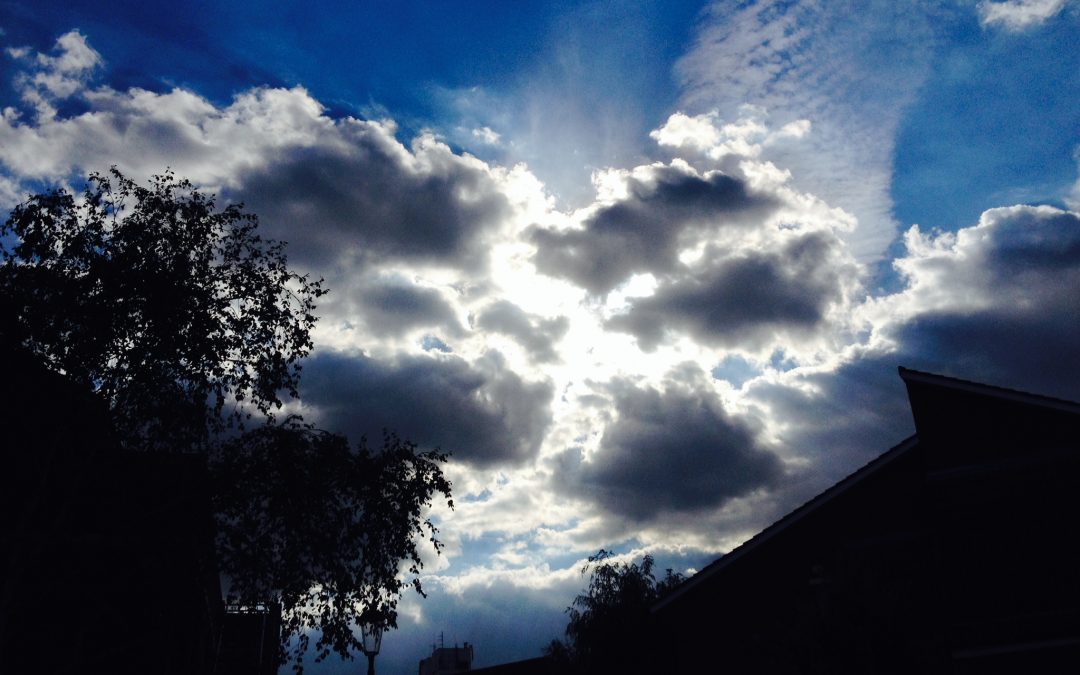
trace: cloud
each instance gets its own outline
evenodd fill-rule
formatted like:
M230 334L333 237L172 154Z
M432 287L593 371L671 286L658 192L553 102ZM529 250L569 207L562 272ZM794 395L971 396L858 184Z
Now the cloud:
M660 286L653 295L631 301L629 310L608 320L607 327L633 334L643 349L652 350L671 332L683 332L702 343L728 347L739 346L759 351L770 344L787 344L806 339L824 323L830 307L845 299L846 288L857 275L857 268L845 258L846 253L836 239L820 231L792 237L776 252L759 251L741 252L729 257L709 250L704 257L710 261L691 274Z
M301 256L323 263L362 258L406 260L477 269L487 265L483 237L510 215L511 206L483 162L454 153L431 135L421 135L408 150L393 138L393 126L348 120L335 125L336 132L319 144L298 148L277 160L239 173L235 192L259 212L271 214L271 223L284 234L294 230L294 223L314 223L318 228L300 241Z
M865 343L851 345L831 363L795 370L750 382L745 395L769 422L769 431L803 469L789 485L790 494L810 497L913 432L905 391L895 369L898 365L1071 399L1080 399L1080 359L1074 346L1080 333L1080 316L1074 301L1080 294L1080 215L1047 206L1014 206L987 210L976 225L951 233L923 233L915 226L905 235L906 251L894 262L906 285L895 293L871 299L855 311L871 333Z
M607 386L618 416L604 430L597 452L582 458L579 450L569 450L555 479L559 484L570 485L580 497L595 501L610 512L638 521L647 521L665 512L691 513L719 508L730 499L777 486L784 473L779 459L759 442L753 425L729 415L699 369L688 367L667 381L663 390L618 379Z
M484 126L480 128L473 129L471 133L473 137L477 139L484 144L496 146L500 143L500 135L489 127Z
M965 378L986 377L998 384L1071 398L1080 398L1080 364L1070 346L1080 334L1080 316L1074 302L1080 295L1080 214L1051 207L1018 205L987 210L976 225L951 233L923 233L915 226L905 235L906 254L893 262L907 284L902 292L866 303L860 312L873 327L873 345L894 351L919 367Z
M72 40L42 60L27 49L15 52L30 84L38 71L64 74L34 86L47 100L79 101L42 116L29 98L0 119L0 199L12 200L36 180L58 181L115 163L138 179L170 167L260 215L267 235L288 240L292 264L329 278L316 352L304 369L302 413L324 427L377 440L385 426L425 446L450 450L459 511L440 515L449 544L435 589L464 595L477 632L503 626L510 641L519 606L543 604L556 620L581 583L569 559L598 546L689 546L698 551L724 551L905 437L913 428L897 364L1078 399L1080 314L1080 215L1051 207L1017 206L986 211L978 224L950 233L909 229L895 264L900 289L863 300L865 272L851 251L880 256L895 230L888 211L893 133L933 54L934 32L924 23L939 10L874 2L864 17L855 2L760 1L717 3L678 73L685 87L679 110L651 134L666 159L597 170L583 158L566 175L594 170L594 199L576 211L565 211L526 167L504 168L456 151L433 131L402 142L394 121L335 116L303 88L247 89L222 105L183 88L165 92L89 87L99 64ZM507 120L478 117L453 127L467 142L497 141L500 157L522 156L518 140ZM541 146L566 117L550 116L530 140ZM437 621L434 602L417 611ZM715 365L728 382L703 373ZM577 132L555 140L574 146Z
M356 322L361 335L382 338L404 337L417 330L435 331L445 336L462 337L467 332L444 290L416 284L401 275L379 274L375 275L358 275L349 286L335 286L321 306L321 313L331 315L337 320Z
M57 114L55 104L72 96L86 85L94 71L102 65L102 56L90 46L83 35L77 31L69 31L58 38L53 49L55 56L34 52L27 47L6 49L9 57L28 64L28 68L15 77L14 84L22 99L35 109L38 121L50 120Z
M551 419L552 384L545 382L529 383L507 368L500 354L491 352L472 364L455 355L401 355L391 360L378 360L362 355L353 356L323 351L308 360L303 373L304 410L322 428L342 432L354 439L364 436L377 441L383 428L392 430L424 447L437 447L453 453L454 460L474 466L519 465L535 457Z
M687 121L695 120L699 131L706 120L721 128L744 117L746 103L766 112L777 128L804 120L811 126L788 130L804 137L797 143L779 140L761 146L760 157L790 171L794 188L814 195L856 216L860 227L844 235L858 260L880 259L897 231L890 192L896 131L931 69L940 31L952 9L944 3L925 1L895 3L890 0L819 2L815 0L718 0L708 6L691 50L678 63L675 69L683 88L679 104ZM754 131L745 127L735 135Z
M1074 301L1080 294L1080 214L1046 206L1013 206L986 210L976 225L953 232L923 232L913 226L905 236L906 251L894 261L903 283L901 290L869 299L853 309L854 317L863 324L863 337L838 348L821 362L780 372L766 366L764 374L747 381L742 392L742 405L753 410L789 467L783 489L774 491L778 516L816 494L914 432L906 391L895 369L902 366L1075 400L1080 398L1080 358L1074 346L1080 333L1080 316Z
M594 294L605 294L636 273L666 273L680 267L679 254L684 248L697 243L701 236L721 228L738 226L765 216L777 205L772 197L754 192L745 181L718 171L699 173L684 163L640 167L621 176L623 195L608 204L602 204L584 220L581 229L567 230L532 228L529 236L537 248L533 261L539 271L552 276L568 279Z
M747 386L746 401L754 404L769 423L769 430L793 467L783 493L776 498L782 503L776 515L788 512L910 435L914 429L904 386L897 374L897 365L916 367L926 364L910 360L910 355L892 350L864 351L851 354L849 359L823 367L798 369L753 381Z
M548 363L560 360L554 346L566 333L569 327L569 319L564 316L547 318L527 313L516 305L506 300L497 300L481 310L475 317L474 326L479 329L505 334L512 337L524 347L534 361L541 363Z
M980 21L983 26L999 25L1009 31L1019 31L1042 24L1059 13L1065 6L1067 0L1010 0L995 2L983 0L977 6Z
M69 94L80 96L89 110L70 117L41 117L32 125L7 112L0 120L0 163L23 180L64 180L71 175L103 170L114 163L131 176L141 180L168 167L207 189L219 191L224 198L241 201L260 214L267 234L292 242L291 256L309 266L327 271L334 264L353 264L360 258L407 261L480 270L486 265L485 237L511 217L513 210L501 182L505 175L477 159L456 153L429 133L421 134L407 147L395 138L396 126L391 122L329 117L322 105L303 89L258 88L239 93L230 104L220 107L183 88L161 94L139 89L122 92L105 87L86 91L81 80Z
M916 315L942 312L964 314L999 309L1018 315L1032 316L1061 311L1069 301L1069 291L1080 283L1080 222L1076 213L1049 206L1017 205L986 210L976 225L954 232L922 232L917 225L910 228L904 238L906 253L894 261L894 266L907 284L903 292L870 302L865 309L867 317L878 326L879 337L888 337L888 327L897 325Z
M480 567L458 570L453 574L430 575L423 581L427 599L408 593L399 606L399 625L392 639L387 639L379 656L380 672L414 673L419 660L430 655L432 647L442 639L447 647L468 642L475 647L474 668L539 657L543 647L554 638L562 637L566 623L565 609L585 583L577 568L556 571L544 565L501 570ZM354 663L341 672L356 672Z
M735 122L723 123L717 111L691 116L681 112L673 113L662 126L649 134L662 146L684 151L690 150L701 153L716 161L720 161L730 156L754 158L760 157L765 148L790 139L801 139L811 131L812 123L805 119L793 120L773 132L766 123L768 113L765 109L751 105L740 106L740 116Z

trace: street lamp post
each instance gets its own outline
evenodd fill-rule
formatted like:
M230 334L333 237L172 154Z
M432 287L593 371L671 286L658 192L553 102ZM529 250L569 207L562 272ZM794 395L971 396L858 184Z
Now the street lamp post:
M367 656L368 662L368 675L375 675L374 663L375 657L380 651L383 628L381 625L374 623L365 623L361 624L362 642L362 651Z

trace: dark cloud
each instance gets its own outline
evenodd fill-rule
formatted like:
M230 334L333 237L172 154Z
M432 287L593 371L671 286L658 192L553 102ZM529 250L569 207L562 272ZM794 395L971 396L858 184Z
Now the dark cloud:
M425 153L421 160L383 132L360 126L345 142L287 150L275 161L241 175L239 196L264 218L273 237L292 241L289 252L302 262L324 269L328 263L358 258L427 261L474 267L482 264L486 253L481 243L482 234L501 220L510 210L509 203L486 173L466 160L439 148L415 149L414 153Z
M808 373L786 381L761 380L748 384L750 401L756 401L772 419L782 421L781 440L792 454L807 461L806 468L789 482L788 506L792 508L853 471L910 435L914 429L903 383L897 373L897 365L909 365L900 354L866 355L832 371Z
M362 324L367 334L383 337L399 336L418 328L438 328L445 334L458 338L467 332L456 313L442 293L435 289L416 285L406 279L394 276L362 277L350 287L334 288L320 307L321 311L335 317L344 317Z
M1080 315L1073 299L1071 307L1060 313L1048 314L999 310L968 314L933 314L921 316L905 325L898 335L904 350L898 357L904 366L1072 400L1080 400ZM1072 297L1077 299L1080 288L1074 288Z
M866 351L833 370L795 374L791 380L750 382L748 394L771 418L783 421L782 441L808 468L790 480L787 499L791 507L828 486L915 432L905 388L897 373L898 366L1073 400L1080 400L1080 309L1080 219L1074 214L1046 208L1012 207L987 211L979 226L965 229L932 245L923 241L897 262L907 275L908 289L880 301L893 311L880 319L878 329L888 336L888 346Z
M490 304L478 313L475 318L475 327L485 330L501 333L512 337L526 349L533 360L540 363L556 362L559 358L553 345L564 336L569 327L569 320L564 316L545 318L528 313L509 301L501 300Z
M1076 347L1080 337L1080 216L1048 207L1016 206L985 211L978 226L959 231L947 256L942 256L934 247L925 255L918 247L897 263L907 271L913 292L898 297L910 317L887 326L886 331L898 346L897 354L910 367L1068 398L1080 398L1080 351ZM922 310L921 287L952 289L951 302L937 300Z
M550 383L527 383L507 367L499 354L492 352L472 365L456 355L400 356L391 362L324 351L311 358L303 370L304 405L314 409L313 420L326 429L342 432L357 440L362 434L376 440L384 427L393 430L424 447L438 446L453 453L454 459L479 466L521 464L535 457L551 418L550 404L554 390Z
M1076 213L1043 208L1014 207L987 211L983 220L989 224L990 246L987 256L988 261L1001 276L1008 277L1018 274L1030 275L1080 269L1080 217Z
M653 350L668 331L682 331L707 344L723 346L742 345L755 346L778 335L795 336L804 335L821 324L828 306L841 299L843 277L854 274L854 268L838 260L839 240L821 233L803 235L776 253L756 252L715 262L696 274L662 284L653 295L633 302L629 311L608 321L606 327L634 334L643 349Z
M783 420L782 442L796 455L804 459L807 468L788 481L786 505L793 508L915 432L905 387L897 372L898 366L1073 400L1080 400L1080 353L1075 346L1080 338L1080 314L1034 316L1023 313L996 310L973 313L930 313L906 322L896 335L899 345L894 351L865 355L829 372L810 373L786 383L761 381L749 384L749 395L775 419Z
M604 431L598 452L586 461L564 461L557 472L559 480L579 491L582 497L594 500L609 511L640 521L650 520L665 512L694 512L718 507L730 499L776 485L784 474L779 458L759 444L753 428L727 414L716 395L695 377L695 386L670 384L664 392L619 381L610 386L618 416Z
M584 230L558 231L534 228L530 232L530 239L538 247L533 262L541 273L568 279L597 295L607 293L633 274L643 272L666 273L679 267L678 254L691 241L692 235L738 222L750 213L765 213L775 204L771 198L751 192L742 180L717 172L701 176L673 166L651 167L652 181L628 178L629 196L621 201L601 208L585 222Z

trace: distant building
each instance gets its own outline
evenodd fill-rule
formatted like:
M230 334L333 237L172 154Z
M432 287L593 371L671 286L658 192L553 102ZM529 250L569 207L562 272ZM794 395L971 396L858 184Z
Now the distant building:
M1080 673L1080 404L900 368L915 419L916 433L698 573L652 609L666 631L661 641L673 673Z
M419 675L448 675L470 671L473 659L473 646L466 642L463 647L437 647L433 648L431 656L421 660L419 664Z

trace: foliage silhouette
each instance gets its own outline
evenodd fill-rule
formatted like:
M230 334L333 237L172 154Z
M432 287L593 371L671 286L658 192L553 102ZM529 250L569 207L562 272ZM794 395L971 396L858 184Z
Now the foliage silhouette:
M317 629L316 661L323 659L333 650L345 658L362 646L355 636L363 622L386 628L396 628L396 602L407 585L424 595L418 576L422 562L416 543L420 535L441 551L436 528L423 514L437 492L443 495L452 508L449 482L443 477L440 465L447 457L437 451L418 452L415 445L386 432L380 452L371 451L364 439L353 449L344 436L315 429L293 415L278 425L260 427L222 445L213 459L220 557L232 583L230 602L249 604L275 598L283 607L283 628L299 637L292 657L297 665L308 647L307 629ZM409 583L402 579L400 561L408 562Z
M301 359L310 352L315 300L326 292L321 283L289 270L282 242L262 239L256 232L258 219L233 203L217 211L215 200L169 172L152 178L149 187L140 186L113 167L108 176L91 174L81 200L62 189L33 196L15 208L0 230L0 291L14 307L17 340L54 370L94 389L109 404L114 424L125 446L133 449L202 450L217 431L250 415L239 404L247 403L265 417L281 406L280 391L296 397Z
M35 360L103 403L120 444L125 450L204 454L209 461L220 568L229 583L229 600L241 603L277 601L283 610L282 659L290 637L295 635L294 669L301 670L310 630L318 631L316 661L333 651L347 659L360 645L353 632L362 623L395 628L397 600L408 585L421 593L419 536L440 550L436 527L423 515L438 493L453 507L440 451L418 452L415 445L386 432L381 449L371 450L364 439L352 448L345 437L316 429L297 416L274 419L284 393L297 398L302 358L311 352L316 300L327 292L321 284L288 269L283 243L259 237L257 217L235 204L217 210L215 199L167 171L142 187L113 167L107 176L92 174L80 200L63 189L33 196L15 208L0 230L0 335L6 350ZM56 473L49 467L39 467L34 476ZM38 450L27 440L25 453Z
M610 551L600 550L582 568L583 575L592 570L588 588L576 597L567 611L569 619L566 631L566 641L554 640L544 649L548 656L569 671L589 674L598 673L651 673L664 671L661 654L652 648L657 642L659 628L650 611L651 606L683 581L683 576L667 568L663 579L657 580L653 574L654 558L646 554L640 563L614 562Z

